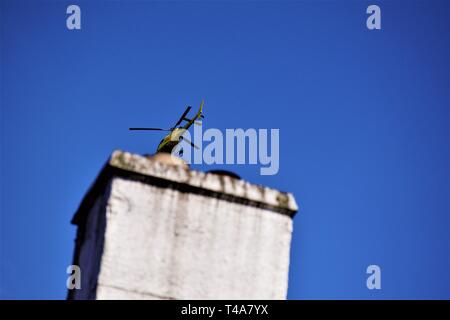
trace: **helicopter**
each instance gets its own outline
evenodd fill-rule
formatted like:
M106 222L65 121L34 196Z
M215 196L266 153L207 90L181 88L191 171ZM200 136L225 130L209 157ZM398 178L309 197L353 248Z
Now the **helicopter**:
M184 140L196 149L199 149L194 143L183 136L183 135L193 124L197 125L201 125L201 122L197 121L199 119L203 119L204 117L202 113L203 106L204 104L204 100L202 100L198 111L191 120L186 117L192 107L188 105L186 109L174 126L168 129L157 128L153 128L137 127L129 128L129 130L134 131L167 131L169 132L160 142L157 148L157 152L171 153L173 149L177 145ZM181 148L178 155L182 156L184 150ZM188 122L183 126L179 126L184 121Z

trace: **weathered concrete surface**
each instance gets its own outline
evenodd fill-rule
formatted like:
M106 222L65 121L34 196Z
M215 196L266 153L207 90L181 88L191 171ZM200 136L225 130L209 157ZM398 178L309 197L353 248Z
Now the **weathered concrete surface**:
M292 228L292 216L298 208L292 195L224 176L194 171L178 166L170 166L137 155L116 151L82 204L74 219L79 227L75 261L81 266L84 289L69 294L69 298L78 299L94 298L99 299L285 299L287 291L290 247Z

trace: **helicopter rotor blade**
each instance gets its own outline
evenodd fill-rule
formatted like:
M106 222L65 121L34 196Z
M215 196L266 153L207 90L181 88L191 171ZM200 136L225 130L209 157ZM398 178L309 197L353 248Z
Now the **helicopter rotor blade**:
M191 145L193 147L198 150L200 148L197 146L191 141L183 136L180 136L180 141L184 140L185 141Z
M187 114L188 114L192 107L191 106L187 106L186 110L185 111L174 126L174 128L178 126L183 120Z

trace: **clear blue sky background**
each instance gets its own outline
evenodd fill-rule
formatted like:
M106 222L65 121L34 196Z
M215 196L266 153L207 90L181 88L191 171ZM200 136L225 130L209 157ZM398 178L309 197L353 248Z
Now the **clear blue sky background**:
M280 128L280 172L274 176L259 176L259 166L225 166L221 168L235 171L249 181L292 192L301 206L294 222L288 297L292 299L315 298L450 298L450 75L450 1L273 1L115 2L95 1L1 1L1 207L0 298L65 299L66 267L71 263L76 228L69 223L81 199L112 151L117 148L138 153L153 152L162 135L158 133L133 133L126 129L131 126L171 126L188 103L195 106L205 97L205 128ZM73 2L81 6L82 31L69 31L66 27L66 7ZM382 31L369 31L366 27L366 7L375 2L382 11ZM382 290L366 289L366 266L376 264L382 268Z

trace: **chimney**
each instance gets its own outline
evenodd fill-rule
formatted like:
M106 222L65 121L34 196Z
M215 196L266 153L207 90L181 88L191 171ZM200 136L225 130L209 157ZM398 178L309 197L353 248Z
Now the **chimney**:
M287 294L289 259L293 217L297 210L295 199L291 194L252 184L222 172L208 173L190 170L187 165L167 162L164 156L146 157L121 151L115 151L84 198L72 221L78 227L73 264L79 266L81 271L81 289L68 290L68 299L285 299Z

